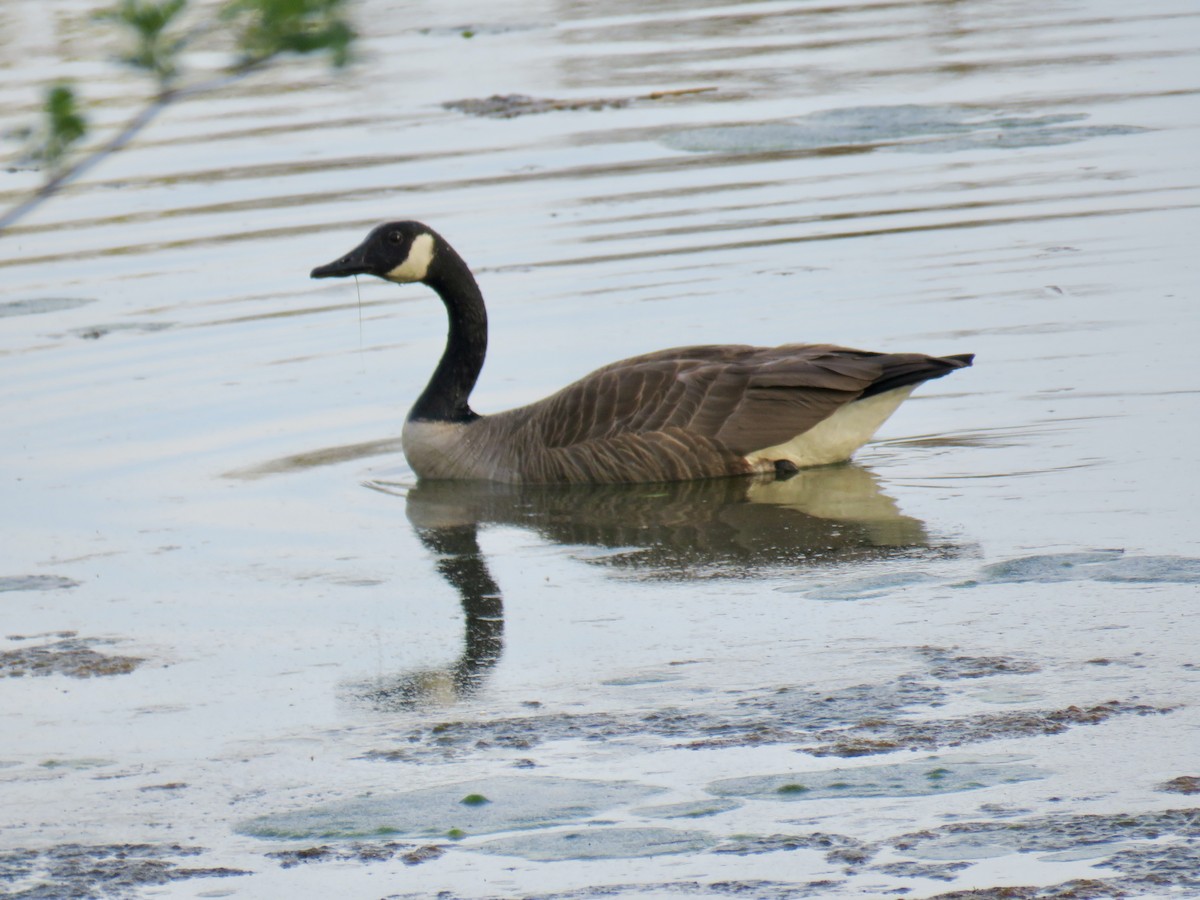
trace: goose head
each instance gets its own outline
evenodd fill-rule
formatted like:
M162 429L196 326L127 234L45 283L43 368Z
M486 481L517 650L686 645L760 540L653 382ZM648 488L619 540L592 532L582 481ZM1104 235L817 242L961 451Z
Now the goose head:
M400 284L427 281L438 241L434 232L422 223L413 221L401 221L381 225L372 230L361 244L337 260L312 270L311 278L345 277L350 275L369 274Z

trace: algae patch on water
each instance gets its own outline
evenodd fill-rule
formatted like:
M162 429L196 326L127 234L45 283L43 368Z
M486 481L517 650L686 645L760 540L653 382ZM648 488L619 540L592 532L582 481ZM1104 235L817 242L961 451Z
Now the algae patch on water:
M1063 113L1044 115L1015 114L1001 109L989 110L958 105L903 105L847 107L817 111L801 117L774 121L736 123L685 129L666 135L663 141L668 147L686 152L735 154L754 153L898 150L913 152L953 152L975 149L1010 149L1059 145L1104 137L1142 133L1146 129L1136 126L1079 124L1089 117L1083 113Z
M1037 769L1008 758L966 759L952 761L935 757L916 762L800 773L774 774L723 779L710 784L707 790L716 795L790 801L853 797L919 796L978 789L1004 784L1011 784L1043 777Z
M1200 559L1180 556L1140 556L1114 549L1079 552L1034 555L986 565L977 580L960 586L974 586L981 584L1056 583L1072 581L1089 581L1107 583L1148 584L1200 584Z
M0 576L0 592L19 591L45 591L67 589L78 587L80 582L64 576L50 575L14 575L10 576Z
M627 782L609 782L547 777L523 777L515 776L446 785L400 793L362 797L288 812L261 816L242 822L237 829L240 833L263 838L299 839L398 836L425 838L451 836L459 838L511 830L569 824L586 819L602 810L637 802L660 789ZM486 798L486 802L465 802L465 798Z
M0 318L6 317L48 313L69 310L95 302L95 298L55 297L34 297L0 303Z
M734 809L739 808L742 804L738 801L721 798L707 798L701 800L654 806L637 808L632 811L636 814L650 818L674 819L679 818L699 818L711 816Z
M486 842L476 848L488 853L517 856L536 861L553 861L595 859L614 859L644 857L704 850L716 843L711 837L701 832L676 830L664 828L630 828L598 827L563 831L537 832L500 838Z

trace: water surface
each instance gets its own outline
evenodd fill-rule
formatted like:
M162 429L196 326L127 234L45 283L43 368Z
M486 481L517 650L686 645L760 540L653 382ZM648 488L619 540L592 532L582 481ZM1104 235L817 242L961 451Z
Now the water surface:
M0 470L4 471L0 665L0 881L16 895L387 897L721 896L843 897L1096 882L1134 897L1199 891L1194 798L1197 681L1196 278L1200 14L1186 2L656 2L362 3L361 61L340 76L297 62L171 109L131 146L0 238ZM808 473L792 481L566 491L416 484L396 442L403 414L435 364L445 332L441 305L421 286L310 282L307 271L351 248L374 223L403 216L432 223L475 268L491 308L491 354L473 404L484 413L533 400L610 360L679 343L825 341L876 349L978 354L976 367L923 387L850 466ZM89 16L102 3L11 0L0 11L0 131L28 123L46 84L76 77L99 126L133 116L143 89ZM317 822L334 810L344 831L269 836L246 822ZM460 785L490 801L486 830L452 814ZM0 172L0 204L14 203L40 176L18 165ZM375 818L383 799L402 804L404 828ZM538 809L514 801L522 777L541 791ZM438 815L403 806L404 797L441 797ZM599 784L605 802L571 804Z

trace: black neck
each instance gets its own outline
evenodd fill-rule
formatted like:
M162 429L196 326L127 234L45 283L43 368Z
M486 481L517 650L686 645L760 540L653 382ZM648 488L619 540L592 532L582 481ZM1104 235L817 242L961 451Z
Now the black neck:
M431 270L424 282L439 294L448 312L449 328L446 348L431 379L409 414L410 420L463 422L479 418L468 406L469 396L476 383L484 362L487 344L487 316L481 292L467 265L450 246L439 240Z

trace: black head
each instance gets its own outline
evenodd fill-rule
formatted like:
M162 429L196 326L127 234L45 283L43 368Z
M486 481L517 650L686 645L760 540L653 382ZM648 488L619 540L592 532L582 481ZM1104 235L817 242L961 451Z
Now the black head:
M420 282L426 280L439 242L435 233L421 222L403 221L384 224L373 229L361 244L344 256L334 262L312 269L311 278L345 277L350 275L369 274L398 283Z

